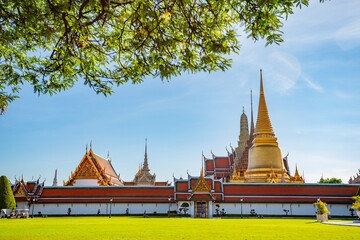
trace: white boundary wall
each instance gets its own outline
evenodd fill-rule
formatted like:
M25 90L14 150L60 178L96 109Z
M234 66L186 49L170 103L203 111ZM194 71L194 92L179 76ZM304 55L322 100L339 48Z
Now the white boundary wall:
M28 205L23 202L18 203L18 208L29 208L29 213L34 212L34 215L38 215L40 211L44 215L67 215L70 207L71 211L71 215L96 215L100 211L99 215L108 215L110 212L110 203L37 203L29 207ZM269 215L286 216L286 212L283 210L288 210L287 216L315 216L317 208L313 204L303 203L242 203L242 213L245 215L250 215L251 210L253 209L257 215ZM169 209L169 203L112 203L111 210L111 214L125 214L127 210L129 214L143 214L145 210L147 214L159 213L166 214ZM330 212L329 216L351 216L351 204L328 204L327 207ZM220 210L224 209L227 215L235 214L240 215L241 213L241 203L220 203ZM216 214L216 203L208 202L208 216L211 217ZM189 203L189 208L188 213L194 218L195 210L195 203L191 201L185 201ZM184 201L170 204L170 211L178 211L181 205Z
M257 215L271 215L286 216L286 212L283 210L288 210L287 215L298 216L305 215L309 216L316 215L317 208L313 204L303 203L242 203L242 213L245 215L250 215L251 210L253 209ZM328 204L327 207L330 212L329 216L351 216L351 204ZM224 209L227 214L241 214L241 203L220 203L220 210ZM216 208L214 204L213 210L213 214L216 214Z
M44 215L67 215L70 208L71 210L71 215L95 215L99 213L101 215L106 215L110 214L110 203L72 203L58 203L60 204L52 203L36 203L35 205L30 207L30 215L32 212L34 206L34 215L38 215L40 211ZM127 208L129 214L143 214L145 210L147 214L160 213L167 213L169 209L169 203L112 203L111 210L111 214L126 214ZM170 203L170 211L177 210L177 203Z

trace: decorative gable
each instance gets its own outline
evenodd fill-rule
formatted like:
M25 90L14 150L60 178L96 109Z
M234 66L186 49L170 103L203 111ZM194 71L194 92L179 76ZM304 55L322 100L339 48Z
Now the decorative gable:
M76 182L76 180L81 179L97 179L98 181L99 186L110 185L114 185L114 183L112 183L112 179L111 175L106 174L105 164L109 162L103 159L98 160L100 159L92 152L91 148L90 151L85 154L85 155L76 169L74 173L71 174L71 176L67 182L64 182L64 186L73 186ZM100 162L98 161L103 161L101 166ZM120 180L115 182L117 182L121 184ZM117 175L114 173L112 173L112 175ZM102 165L104 165L104 168L102 168Z
M202 176L202 178L200 177L198 181L195 185L193 189L193 192L211 192L211 189Z
M93 163L91 163L89 158L86 158L77 174L77 177L80 178L98 179L99 178L99 174Z
M190 196L189 195L188 200L215 200L215 196L212 194L211 189L211 188L206 181L204 177L203 171L203 167L201 173L201 174L197 182L196 182L192 188L192 192Z
M15 188L14 193L13 191L14 196L27 196L27 195L26 191L27 192L24 188L23 184L20 182L18 182L17 186Z

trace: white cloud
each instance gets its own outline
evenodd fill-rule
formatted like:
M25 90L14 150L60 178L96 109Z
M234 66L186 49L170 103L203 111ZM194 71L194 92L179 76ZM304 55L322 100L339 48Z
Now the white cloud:
M354 21L349 23L337 30L336 35L336 42L341 49L344 50L350 50L360 46L360 19L358 19Z
M285 52L273 52L269 54L267 60L265 64L266 69L270 69L264 74L267 75L270 80L272 84L271 88L281 93L288 93L288 91L294 88L301 74L301 65L298 60L295 56L289 53Z
M325 3L320 3L317 1L310 2L310 6L301 9L297 9L294 14L290 16L288 21L285 22L283 32L284 30L285 42L294 48L298 48L305 44L311 46L319 45L328 42L336 41L340 47L344 50L358 46L359 47L360 41L357 41L359 44L355 44L352 40L359 39L360 19L359 11L360 5L360 1L346 0L340 1L325 1Z
M303 78L310 88L311 88L319 92L323 92L323 88L319 85L313 81L311 81L309 77L303 75Z

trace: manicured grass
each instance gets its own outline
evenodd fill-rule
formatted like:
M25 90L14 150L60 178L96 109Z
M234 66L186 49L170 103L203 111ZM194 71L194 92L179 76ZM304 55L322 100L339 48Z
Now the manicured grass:
M176 239L267 239L339 239L359 239L360 233L360 227L354 227L327 225L318 223L313 219L201 219L161 218L121 217L113 217L110 219L107 217L74 217L50 218L18 219L0 219L0 239L143 239L157 239L155 240L165 239L169 240Z

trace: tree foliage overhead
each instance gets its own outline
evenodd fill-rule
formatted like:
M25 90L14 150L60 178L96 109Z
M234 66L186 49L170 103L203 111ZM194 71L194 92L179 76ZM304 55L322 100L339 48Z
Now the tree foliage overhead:
M1 176L0 179L0 209L15 209L16 207L16 205L12 190L10 184L10 183L6 176Z
M282 42L281 33L282 22L295 8L308 5L308 0L34 0L30 1L18 0L1 0L0 5L0 101L1 114L5 112L9 103L18 97L21 86L26 83L32 85L36 94L53 94L72 87L76 81L82 80L97 93L107 95L112 93L112 87L129 82L140 83L148 76L159 77L164 81L185 71L192 72L226 70L231 66L231 59L226 55L239 52L240 46L235 29L241 26L248 36L255 40L262 38L269 44Z

